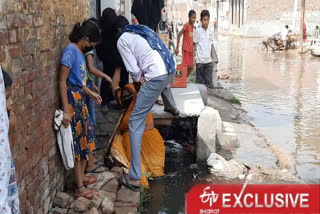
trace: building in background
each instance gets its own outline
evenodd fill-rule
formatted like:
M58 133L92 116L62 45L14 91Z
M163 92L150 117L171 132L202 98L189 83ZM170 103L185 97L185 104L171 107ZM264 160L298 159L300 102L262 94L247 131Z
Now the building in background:
M248 37L260 37L269 36L277 32L280 32L283 27L287 25L295 32L299 32L300 26L300 0L249 0L229 0L228 2L229 8L226 15L229 25L221 29L225 32L241 35ZM316 0L306 0L306 10L305 21L307 26L307 30L310 32L315 26L320 24L320 1Z
M200 21L200 12L204 9L209 9L211 16L211 23L217 18L219 32L250 37L262 37L269 36L280 31L285 25L289 25L290 29L299 32L300 26L300 8L301 0L218 0L166 0L165 6L169 19L177 23L181 22L184 23L188 21L188 11L193 8L197 14L197 20ZM305 21L307 26L307 30L310 34L316 25L320 25L320 1L316 0L306 0L306 8Z

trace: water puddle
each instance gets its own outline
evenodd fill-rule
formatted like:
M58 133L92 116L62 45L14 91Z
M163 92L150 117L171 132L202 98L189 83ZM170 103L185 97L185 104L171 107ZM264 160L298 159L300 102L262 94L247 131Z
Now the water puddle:
M305 181L313 183L319 183L320 175L320 95L320 58L314 57L309 54L301 55L294 51L288 52L259 52L258 47L259 39L235 38L219 36L215 43L219 56L219 75L225 74L229 75L231 80L226 81L224 80L220 81L224 87L230 89L241 102L243 107L248 113L250 120L267 139L272 144L278 146L289 157L290 165L290 170Z

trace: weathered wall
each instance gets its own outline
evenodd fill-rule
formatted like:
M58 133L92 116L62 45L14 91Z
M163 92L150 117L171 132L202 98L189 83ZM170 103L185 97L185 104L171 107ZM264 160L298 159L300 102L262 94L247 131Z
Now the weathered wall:
M59 98L57 81L58 75L59 61L63 50L68 43L67 36L75 23L90 16L90 0L85 0L0 0L0 62L2 67L11 74L14 80L12 95L14 100L14 110L17 116L18 122L14 135L14 141L10 143L17 171L22 213L46 213L52 204L52 200L57 191L62 190L64 183L64 171L57 148L55 134L53 129L52 120L54 110L59 107Z

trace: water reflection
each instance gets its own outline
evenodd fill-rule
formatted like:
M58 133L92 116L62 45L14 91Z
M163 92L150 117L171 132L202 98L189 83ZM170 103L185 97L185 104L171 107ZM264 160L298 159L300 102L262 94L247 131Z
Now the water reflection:
M315 58L308 54L302 56L295 52L281 52L273 53L259 52L258 48L259 40L239 38L223 37L219 36L215 43L219 56L219 74L229 74L231 80L222 82L225 87L230 88L241 101L244 109L248 111L249 117L252 123L266 136L268 140L282 149L289 157L292 172L309 182L319 182L320 176L320 83L320 58Z

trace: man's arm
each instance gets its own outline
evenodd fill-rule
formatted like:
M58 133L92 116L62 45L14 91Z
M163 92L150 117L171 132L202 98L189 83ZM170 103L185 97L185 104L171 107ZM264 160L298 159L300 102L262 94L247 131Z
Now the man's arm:
M179 47L180 39L184 32L184 29L182 29L179 33L177 38L177 42L176 55L180 54L179 53Z
M115 90L119 88L120 79L121 75L121 67L117 67L116 69L115 67L115 71L114 74L112 78L112 88L113 94L115 97Z

